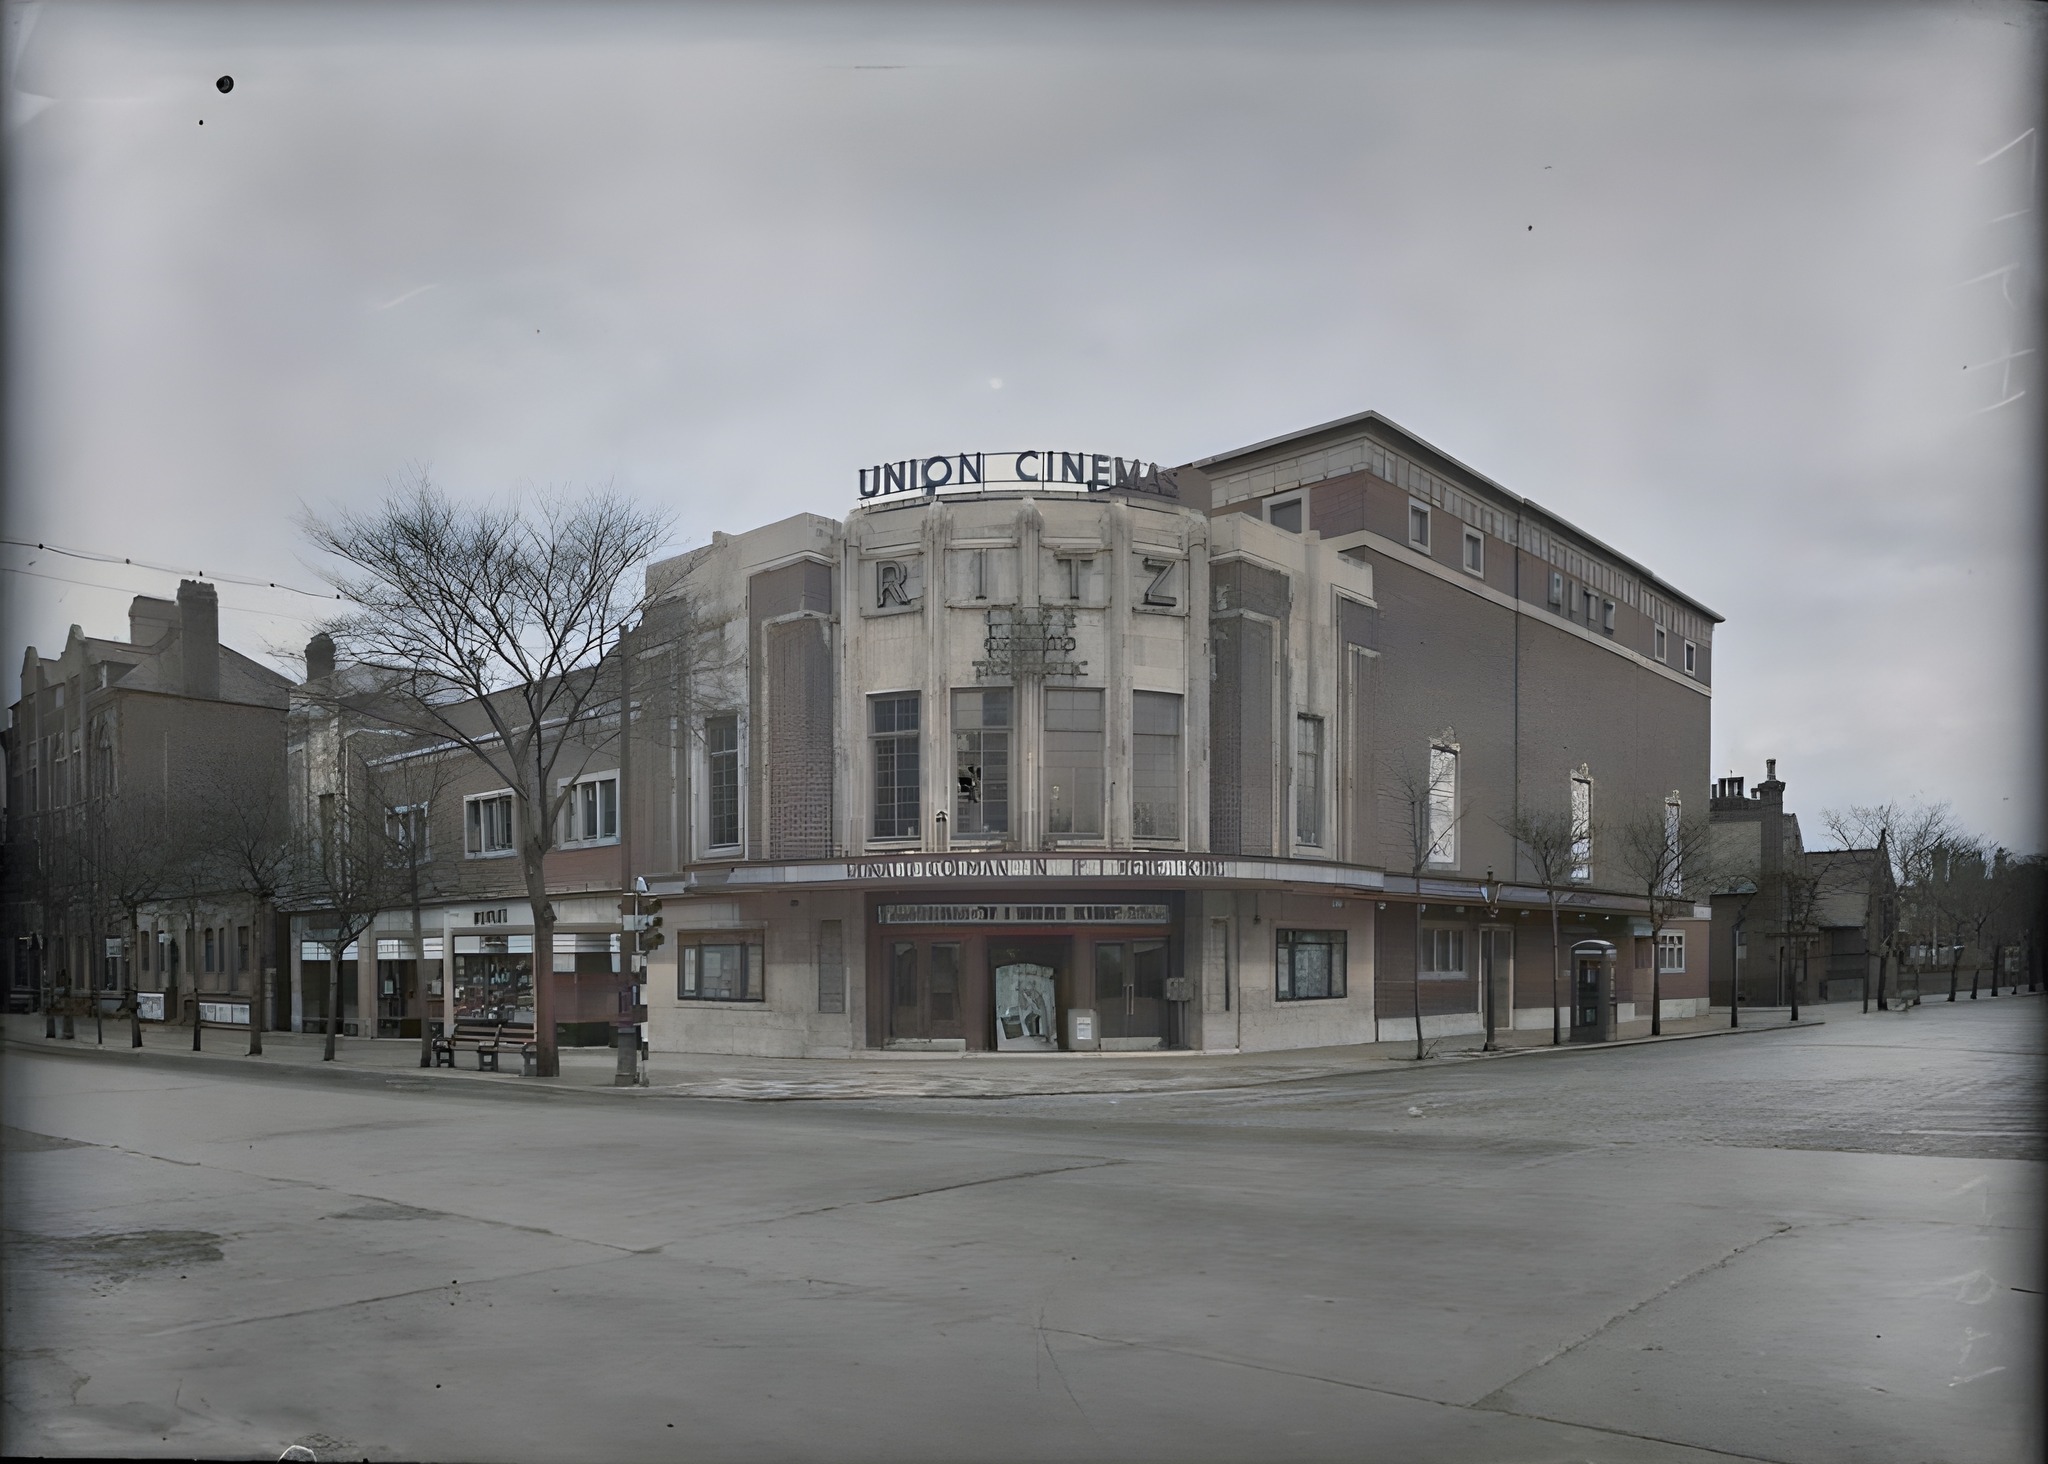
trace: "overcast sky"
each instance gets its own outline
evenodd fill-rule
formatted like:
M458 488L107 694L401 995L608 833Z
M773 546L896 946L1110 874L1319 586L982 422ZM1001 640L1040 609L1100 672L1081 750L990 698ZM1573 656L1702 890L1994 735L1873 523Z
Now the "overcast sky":
M1647 564L1718 611L1713 770L1759 778L1773 755L1813 838L1822 807L1892 798L1949 799L1972 828L2011 845L2039 848L2039 372L2037 328L2039 12L2017 6L1165 7L198 7L8 5L8 538L318 588L292 520L301 507L371 500L414 464L460 495L608 482L676 511L679 547L801 510L843 516L861 464L919 453L1058 444L1175 463L1372 408ZM120 637L130 594L174 592L176 575L3 548L9 700L24 641L55 652L69 624ZM247 651L303 643L315 599L223 582L223 636Z

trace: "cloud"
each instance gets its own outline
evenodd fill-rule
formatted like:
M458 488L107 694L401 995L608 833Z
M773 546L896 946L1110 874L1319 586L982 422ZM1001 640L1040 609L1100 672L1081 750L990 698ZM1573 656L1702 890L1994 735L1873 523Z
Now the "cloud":
M81 7L44 12L17 82L57 101L14 128L15 341L36 371L11 373L14 535L300 576L292 510L375 494L405 463L429 460L458 492L605 479L676 508L685 538L853 503L856 465L932 450L1066 440L1171 463L1373 407L1627 552L1730 617L1716 641L1716 769L1776 756L1804 808L1940 785L1987 833L2035 844L2034 438L1990 361L2030 348L2038 248L2027 193L2025 148L1979 163L2034 122L2035 52L2011 42L2019 9L1146 7ZM47 602L9 584L10 623L46 643L63 633ZM2011 387L2034 392L2039 357L2015 358Z

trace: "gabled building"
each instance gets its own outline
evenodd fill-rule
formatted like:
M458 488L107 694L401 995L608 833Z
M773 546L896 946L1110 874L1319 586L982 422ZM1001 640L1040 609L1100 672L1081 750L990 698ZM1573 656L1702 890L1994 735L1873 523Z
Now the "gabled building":
M1818 893L1814 915L1815 938L1810 959L1805 965L1807 988L1802 998L1826 1002L1834 1000L1862 1000L1867 986L1872 990L1885 938L1897 918L1897 887L1888 848L1882 843L1876 848L1811 851L1805 856Z
M272 939L259 903L201 868L196 856L211 816L229 800L252 795L281 776L288 678L219 642L217 591L207 582L186 580L174 601L139 595L131 603L127 640L88 637L75 625L54 657L28 649L6 731L8 883L5 907L10 1004L22 1010L57 992L110 994L128 986L153 994L144 1011L170 1019L207 992L254 996Z
M1765 779L1746 792L1742 775L1718 779L1710 805L1721 885L1711 900L1714 913L1710 983L1714 1004L1727 1005L1738 980L1742 1005L1787 1006L1795 993L1801 1003L1864 999L1866 984L1873 993L1884 940L1898 919L1898 896L1889 849L1807 849L1797 815L1785 808L1786 784L1777 777L1777 760L1769 759Z

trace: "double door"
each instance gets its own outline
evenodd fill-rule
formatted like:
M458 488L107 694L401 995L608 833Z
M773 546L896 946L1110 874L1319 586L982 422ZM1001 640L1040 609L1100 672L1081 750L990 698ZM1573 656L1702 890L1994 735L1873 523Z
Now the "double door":
M1166 940L1093 941L1093 996L1100 1036L1106 1041L1164 1040L1167 1034L1167 1007L1165 987L1169 969L1169 949Z
M888 1037L895 1042L965 1038L961 979L963 943L956 940L933 940L890 937L884 941L885 971L889 998Z
M1171 973L1170 945L1166 938L1044 936L1019 932L921 934L887 931L879 941L880 999L885 1011L881 1035L884 1042L962 1041L974 1050L1056 1050L1065 1045L1065 1009L1091 1006L1097 1013L1097 1034L1107 1042L1141 1046L1165 1042L1169 1035L1168 977Z

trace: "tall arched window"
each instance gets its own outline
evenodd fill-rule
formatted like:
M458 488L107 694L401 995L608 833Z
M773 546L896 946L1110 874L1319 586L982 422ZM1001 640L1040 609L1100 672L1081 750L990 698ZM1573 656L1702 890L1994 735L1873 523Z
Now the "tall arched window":
M1592 810L1593 782L1588 766L1583 763L1571 776L1570 798L1571 816L1571 878L1575 881L1590 881L1592 874Z
M1426 863L1433 867L1450 868L1458 865L1458 816L1459 747L1447 731L1435 740L1430 748L1427 796L1428 844Z

